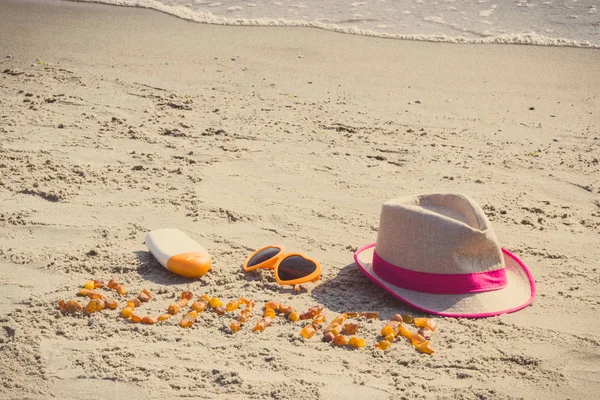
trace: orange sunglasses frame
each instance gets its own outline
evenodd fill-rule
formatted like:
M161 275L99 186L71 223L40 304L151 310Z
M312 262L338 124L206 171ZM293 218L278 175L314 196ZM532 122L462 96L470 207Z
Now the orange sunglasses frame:
M296 252L292 252L286 253L284 247L280 245L268 245L256 250L247 257L243 265L244 271L249 272L258 269L270 269L274 270L275 280L281 285L293 285L311 282L315 282L319 280L322 272L322 268L320 263L316 259L309 257L302 253ZM299 256L314 263L316 268L312 273L304 277L288 281L283 281L279 279L278 269L281 262L291 256ZM275 256L258 264L248 268L248 264L253 257L259 253L270 248L279 249L279 253Z

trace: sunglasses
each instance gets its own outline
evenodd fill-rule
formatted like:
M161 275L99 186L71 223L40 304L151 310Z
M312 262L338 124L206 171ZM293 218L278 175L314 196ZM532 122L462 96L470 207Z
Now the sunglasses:
M243 265L243 269L247 272L259 269L273 269L276 281L282 285L293 285L311 282L315 282L320 279L322 269L320 263L316 260L301 253L295 252L286 253L283 246L275 245L271 245L258 249L248 256Z

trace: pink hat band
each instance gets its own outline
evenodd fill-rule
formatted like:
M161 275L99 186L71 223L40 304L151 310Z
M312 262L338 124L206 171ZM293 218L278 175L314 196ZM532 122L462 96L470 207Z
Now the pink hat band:
M459 274L443 274L419 272L400 267L384 261L374 250L372 264L373 271L380 278L390 284L409 290L437 294L462 294L484 292L502 289L506 287L508 283L505 268L490 271Z

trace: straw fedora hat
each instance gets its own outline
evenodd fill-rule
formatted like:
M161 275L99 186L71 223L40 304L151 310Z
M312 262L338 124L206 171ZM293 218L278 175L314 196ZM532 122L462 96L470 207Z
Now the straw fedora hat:
M500 247L495 234L484 212L472 199L461 194L449 193L437 193L398 198L385 202L381 208L379 228L376 242L359 248L354 255L355 262L367 277L397 298L421 310L442 316L475 318L492 316L517 311L531 304L535 296L535 282L528 268L515 255Z

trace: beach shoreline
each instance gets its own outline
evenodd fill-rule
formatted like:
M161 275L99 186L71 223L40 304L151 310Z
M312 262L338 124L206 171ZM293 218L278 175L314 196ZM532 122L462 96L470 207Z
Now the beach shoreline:
M510 4L486 4L482 2L476 4L444 5L436 3L417 2L411 5L399 3L391 8L386 8L385 0L376 5L365 2L345 3L341 1L323 5L307 2L286 7L283 2L275 2L270 5L230 1L226 4L215 2L180 3L176 1L166 2L159 0L137 0L131 3L123 0L93 0L92 3L143 8L153 10L185 20L199 23L224 26L271 27L305 27L340 33L388 39L442 43L509 44L589 48L600 48L593 27L593 16L596 12L596 5L583 3L556 5L545 3L539 8L525 2ZM321 11L313 14L315 4ZM413 10L398 11L407 6Z
M0 366L6 373L0 380L0 398L47 398L138 397L269 398L415 398L586 399L600 391L600 345L597 286L598 239L600 232L600 85L599 50L563 47L416 42L349 35L310 28L216 26L194 23L151 10L77 2L8 0L0 3L0 278L4 288L0 301ZM437 191L466 193L482 205L502 245L523 260L535 277L539 292L532 306L516 313L476 320L441 318L432 341L437 351L431 358L400 342L384 353L372 347L381 328L395 313L421 315L368 281L353 263L353 250L376 240L381 204L392 197ZM380 311L381 320L362 323L368 348L353 351L298 337L302 326L279 321L258 335L247 326L235 335L227 331L231 318L206 312L191 329L180 328L175 320L157 326L131 325L112 311L77 317L64 316L56 309L59 299L71 299L86 279L119 279L134 293L146 287L157 295L145 308L151 314L161 312L183 290L214 295L228 301L245 295L260 306L273 299L302 311L321 303L329 319L344 311ZM190 281L172 276L152 259L143 243L146 231L176 226L207 248L216 263L203 279ZM298 293L278 287L269 271L245 274L240 266L249 253L267 244L284 244L289 251L302 251L319 260L324 268L322 280Z

